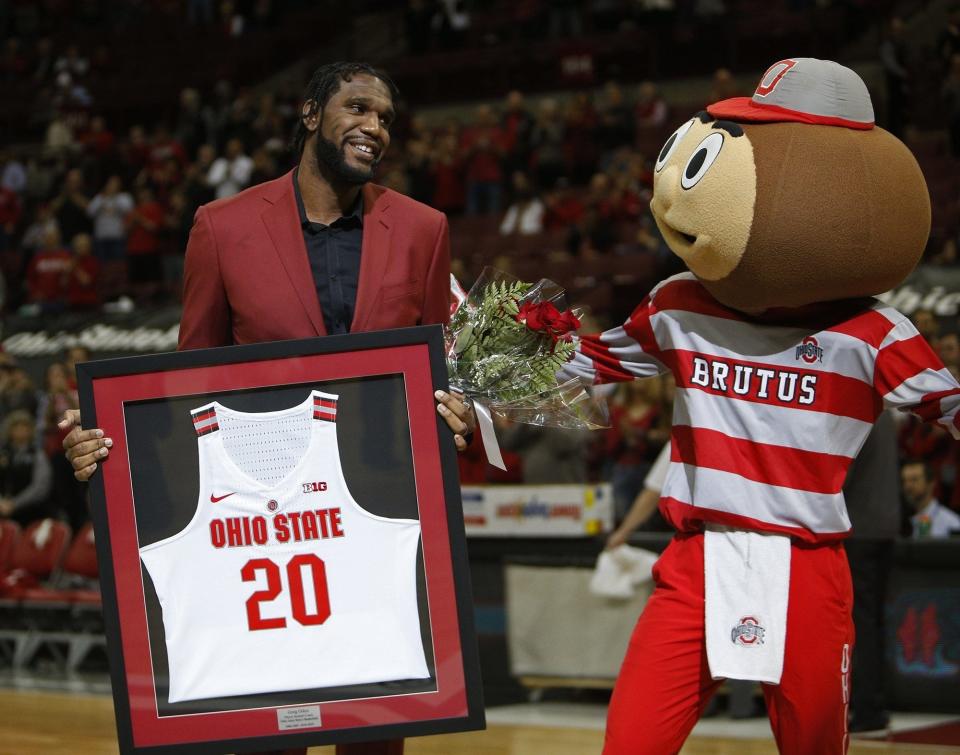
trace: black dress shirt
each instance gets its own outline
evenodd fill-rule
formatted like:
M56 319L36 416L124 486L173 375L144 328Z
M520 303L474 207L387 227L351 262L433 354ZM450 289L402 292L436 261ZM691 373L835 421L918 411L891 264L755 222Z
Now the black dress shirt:
M361 192L353 207L348 214L327 225L310 221L306 214L295 171L293 178L296 199L309 261L326 329L328 334L344 334L349 332L355 309L359 278L362 241L363 202Z

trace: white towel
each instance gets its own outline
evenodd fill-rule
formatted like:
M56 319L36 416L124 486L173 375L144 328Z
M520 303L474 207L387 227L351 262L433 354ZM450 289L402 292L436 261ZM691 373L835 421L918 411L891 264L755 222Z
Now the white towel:
M635 586L652 579L652 568L659 556L655 553L621 544L617 548L603 551L600 555L589 586L591 593L603 597L625 599L633 597L635 590Z
M788 537L708 525L705 532L704 547L705 579L705 625L707 657L712 677L757 681L778 684L782 675L790 574L790 541Z
M53 519L47 518L42 521L33 534L33 541L34 545L38 550L42 550L48 541L52 531Z

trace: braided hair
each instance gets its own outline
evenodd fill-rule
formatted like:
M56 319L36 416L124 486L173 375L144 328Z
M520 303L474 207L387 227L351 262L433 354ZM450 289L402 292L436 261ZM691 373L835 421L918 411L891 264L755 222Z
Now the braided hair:
M387 74L366 63L356 62L336 62L323 65L316 69L307 86L301 105L301 109L292 139L291 149L296 154L302 154L306 140L310 133L304 124L305 120L323 109L331 97L338 91L342 81L350 82L355 75L364 74L377 78L385 84L395 102L399 97L399 89ZM303 104L309 104L309 108L304 115Z

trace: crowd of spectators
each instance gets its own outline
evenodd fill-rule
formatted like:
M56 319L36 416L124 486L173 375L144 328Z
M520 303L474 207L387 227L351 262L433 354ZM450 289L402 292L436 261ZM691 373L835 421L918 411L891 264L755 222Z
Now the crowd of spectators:
M118 136L100 115L72 122L54 120L44 145L0 153L0 253L7 286L7 312L27 304L24 313L40 314L97 307L106 300L124 296L143 304L176 300L180 286L182 259L194 212L203 203L234 194L247 186L279 175L278 161L289 164L284 136L293 108L276 106L269 94L255 101L246 92L234 97L225 82L202 108L196 90L184 89L176 124L136 125Z
M7 311L42 314L72 309L92 309L121 295L141 306L177 298L184 250L194 212L200 204L237 193L248 186L278 176L293 164L286 137L295 120L296 103L267 93L235 92L223 81L207 98L189 87L182 92L176 117L171 123L136 124L120 135L100 116L51 120L45 145L0 152L0 253L7 286ZM584 91L562 102L549 96L530 108L520 92L510 92L502 108L480 105L465 124L456 119L433 123L412 112L398 124L394 147L382 169L381 182L445 211L450 217L482 215L505 235L559 233L569 254L588 257L615 249L664 253L647 212L652 178L652 158L669 128L667 105L651 82L627 90L612 81L596 96Z
M194 212L199 205L276 176L293 165L287 142L296 114L296 102L284 96L239 89L222 80L209 93L186 87L171 118L124 127L108 122L85 96L85 79L108 63L108 50L83 51L71 45L56 54L42 35L29 55L11 38L1 76L27 78L57 93L36 114L46 124L43 147L0 151L0 268L7 283L7 313L27 304L27 314L94 308L122 296L121 306L176 300L182 255ZM610 80L599 89L533 98L511 91L502 103L481 105L444 120L408 108L396 125L393 145L380 181L454 216L484 215L504 236L549 237L549 244L573 257L638 253L670 258L648 213L653 159L675 120L716 99L742 94L731 72L716 70L709 88L671 110L654 81L631 86ZM899 17L889 21L877 55L887 74L883 124L897 133L909 126L910 91L919 67ZM524 3L523 13L547 32L623 23L632 13L669 10L673 3L532 3ZM938 36L934 52L944 72L944 134L960 125L950 72L960 64L960 9L954 8ZM934 185L936 234L932 262L954 264L960 223L960 197L941 197ZM217 13L236 12L246 19L276 13L270 2L212 3L202 0L166 4L201 26ZM431 31L456 27L458 14L469 17L479 11L468 3L411 0L406 12ZM724 3L696 3L688 11L710 14ZM480 271L463 259L458 269L468 278Z
M62 446L64 434L57 425L66 410L78 408L75 365L91 357L85 348L77 347L68 350L61 360L47 365L42 386L37 386L26 371L8 354L0 352L0 415L3 419L0 429L0 517L10 518L22 524L50 516L68 520L75 531L89 518L84 485L76 481Z

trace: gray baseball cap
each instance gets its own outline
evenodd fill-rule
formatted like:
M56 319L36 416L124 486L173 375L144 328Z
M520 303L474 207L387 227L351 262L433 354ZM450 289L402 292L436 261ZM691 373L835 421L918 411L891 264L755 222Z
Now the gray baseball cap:
M860 76L850 69L835 62L811 58L790 58L779 61L768 68L762 77L752 97L740 97L727 99L708 106L707 111L716 118L736 121L759 122L796 122L867 130L874 127L874 113L870 96L866 86Z

